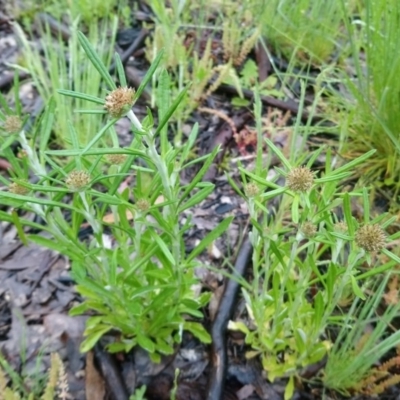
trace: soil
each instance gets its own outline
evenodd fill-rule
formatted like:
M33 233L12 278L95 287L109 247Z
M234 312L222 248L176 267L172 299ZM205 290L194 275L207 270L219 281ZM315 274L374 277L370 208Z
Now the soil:
M187 334L173 356L164 357L160 364L153 364L146 352L138 348L127 354L110 355L104 349L104 342L100 342L93 351L83 355L79 350L86 318L68 316L69 310L81 300L74 287L68 259L61 255L32 244L25 246L18 238L17 229L11 224L0 220L0 350L13 368L26 376L44 373L49 369L51 352L58 352L64 363L67 372L70 398L77 400L127 400L136 388L147 385L146 399L169 399L174 383L176 369L180 370L176 396L180 400L197 399L282 400L286 383L285 379L269 382L257 358L245 359L246 348L243 335L227 331L224 323L245 313L244 304L233 282L227 283L222 274L214 273L205 268L198 271L204 286L213 291L213 299L205 311L206 317L204 323L213 336L213 346L203 345ZM201 133L196 145L201 155L210 152L216 145L222 145L223 151L207 173L205 179L216 184L216 191L192 212L194 225L187 237L186 246L189 250L224 218L231 215L235 218L229 230L203 258L204 263L217 267L221 266L223 256L229 255L237 270L247 277L249 270L249 245L245 237L250 223L246 203L232 188L226 177L225 171L239 184L240 178L236 168L238 160L249 166L254 162L256 138L252 128L254 120L247 108L234 108L230 101L236 94L234 89L225 85L204 101L201 108L194 110L187 127L198 121ZM137 26L133 29L120 29L115 50L121 54L130 84L137 87L148 65L144 57L144 38L150 33ZM12 86L14 71L10 65L18 62L21 52L13 27L13 15L0 11L0 89L5 95ZM284 150L290 133L285 122L292 120L298 114L298 92L288 93L285 100L264 96L262 100L265 120L278 129L273 141ZM43 102L35 89L28 73L20 72L21 88L20 97L25 111L34 122L43 108ZM336 393L325 392L316 384L305 384L305 380L295 388L294 399L342 398ZM270 60L261 48L255 48L249 56L257 62L260 80L266 79L272 71ZM122 146L130 141L129 123L122 119L116 126ZM68 38L68 27L53 21L49 15L39 15L37 21L49 21L55 31ZM303 373L309 380L317 376L323 365L323 361ZM145 93L134 111L144 116L149 97ZM398 388L394 385L381 399L400 399ZM0 158L0 172L6 177L9 166L6 160ZM317 147L327 136L322 130L311 146ZM149 11L145 8L139 12L142 20L152 19ZM31 39L34 46L41 46L41 38L36 32ZM81 240L91 236L91 231L82 227ZM207 108L219 109L222 116L208 114ZM222 355L227 363L220 364L214 360ZM285 69L285 61L275 59L276 64ZM244 94L250 101L254 94L248 89ZM28 389L34 382L26 378L24 383ZM182 181L190 181L191 175L182 176ZM309 116L304 111L303 120ZM24 217L34 219L33 214ZM221 346L227 350L221 354ZM0 10L5 9L0 2ZM312 100L311 90L308 99Z

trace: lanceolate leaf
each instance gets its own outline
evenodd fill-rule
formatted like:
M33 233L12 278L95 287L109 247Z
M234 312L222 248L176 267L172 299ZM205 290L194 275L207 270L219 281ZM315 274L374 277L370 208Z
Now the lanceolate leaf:
M108 85L111 90L116 89L116 86L112 78L104 64L99 57L93 48L89 41L82 32L78 32L78 39L80 43L86 54L94 66L105 81Z
M190 262L204 250L215 240L221 236L226 230L232 221L234 217L228 217L219 224L216 228L203 238L199 244L197 246L190 254L187 259L188 262Z

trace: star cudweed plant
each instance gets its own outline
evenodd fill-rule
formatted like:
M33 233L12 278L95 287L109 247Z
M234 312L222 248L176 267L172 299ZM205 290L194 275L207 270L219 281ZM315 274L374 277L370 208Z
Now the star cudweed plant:
M172 354L174 343L181 341L182 331L187 330L204 342L210 342L209 335L200 322L203 316L201 310L207 303L210 297L208 293L197 295L192 288L199 282L194 272L197 256L213 242L229 225L230 219L223 220L189 255L185 250L184 235L190 225L190 220L181 225L180 214L201 201L213 191L214 185L201 180L218 151L188 164L187 160L196 139L198 125L194 126L185 145L176 149L167 141L168 121L184 96L185 90L159 116L159 123L155 123L149 109L144 120L139 119L131 108L155 73L161 79L169 79L166 72L156 73L163 53L156 57L142 83L136 90L128 87L120 59L116 54L116 63L120 88L116 84L84 35L79 33L79 39L84 51L102 77L109 90L104 99L66 90L58 90L61 94L85 100L94 104L96 108L80 112L97 114L104 119L104 126L84 148L80 147L74 127L70 126L70 141L73 149L52 151L47 149L52 123L57 116L52 101L47 107L36 132L28 134L9 109L0 116L8 136L2 136L1 150L11 163L12 183L0 177L7 190L0 191L0 203L11 205L19 210L10 214L0 210L0 218L15 223L23 243L34 242L53 249L69 257L72 265L72 274L83 302L72 309L71 314L76 315L89 312L82 351L90 350L107 332L118 332L118 340L110 341L108 347L111 351L128 351L137 345L147 350L156 361L162 354ZM129 146L121 148L113 125L122 117L127 117L132 124L133 138ZM189 184L181 186L179 173L187 167L201 162L202 166ZM22 159L15 157L9 146L17 139L27 155ZM85 223L91 226L93 234L90 239L83 241L79 239L80 228ZM44 224L40 225L24 218L23 211L32 211L39 215ZM118 191L127 176L134 176L134 188ZM107 244L104 238L106 228L111 233L113 244ZM33 184L27 181L30 173L37 176L37 183ZM45 235L29 233L30 226ZM167 87L163 81L158 87Z
M270 172L270 165L265 165L265 157L262 145L259 146L255 168L252 172L240 166L244 190L240 191L247 202L253 228L249 234L253 249L252 263L254 280L250 283L242 282L242 291L251 324L246 324L242 321L230 321L230 328L244 332L246 336L246 342L251 348L247 353L248 358L259 356L270 381L283 377L289 377L285 398L290 399L293 392L295 379L303 368L316 363L328 355L333 345L329 336L329 329L339 322L343 305L358 298L361 303L366 299L372 276L376 279L399 263L399 258L386 248L386 244L396 236L385 235L385 229L396 219L383 215L370 220L368 192L366 188L343 193L340 181L352 173L354 167L368 158L374 150L336 169L332 168L332 157L328 148L321 147L317 152L307 154L307 162L298 156L289 161L270 139L266 139L269 152L277 156L282 167L276 167L274 176ZM352 216L351 201L363 200L364 220L359 222ZM312 170L313 163L325 149L326 166L318 174ZM368 268L379 252L384 253L389 261L382 265ZM261 120L260 107L256 104L256 118ZM277 198L280 204L271 212L272 206ZM299 138L293 137L293 143L300 143Z

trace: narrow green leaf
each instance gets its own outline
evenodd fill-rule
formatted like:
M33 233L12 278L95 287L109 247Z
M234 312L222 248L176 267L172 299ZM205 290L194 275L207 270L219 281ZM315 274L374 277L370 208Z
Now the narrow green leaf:
M286 167L289 171L293 168L292 167L290 163L283 154L280 149L276 147L272 141L267 138L265 139L267 144L272 150L280 160Z
M181 91L167 111L163 116L162 120L159 123L154 135L157 136L167 124L171 117L175 112L182 100L185 96L187 92L188 88L185 88L185 89Z
M364 223L366 224L370 222L370 204L369 199L368 190L365 186L363 189L363 215Z
M353 172L352 172L348 171L350 172L333 173L323 176L325 177L314 179L315 183L323 183L335 181L340 181L338 180L344 179L350 176Z
M351 208L350 197L346 192L343 198L343 208L344 212L345 220L347 224L349 236L353 237L355 233L355 228L353 220Z
M136 155L145 158L147 158L146 154L142 151L134 149L128 148L92 148L84 153L87 155L100 155L119 154ZM76 156L81 154L83 150L77 150L72 149L68 150L50 150L46 151L46 154L55 156L59 156L63 157L68 156Z
M20 220L18 214L16 210L12 210L12 214L11 212L13 222L15 227L16 227L18 235L22 243L26 246L28 246L28 241L24 231Z
M194 322L185 321L184 325L184 329L190 332L196 337L203 343L211 343L211 337L210 335L201 324Z
M163 121L165 116L168 115L168 110L170 106L171 98L171 93L170 86L171 84L169 75L166 69L163 69L161 73L158 78L158 85L156 93L156 100L158 111L158 120ZM168 137L168 126L166 122L160 130L160 135L161 155L165 156L167 152L169 146Z
M107 326L99 329L87 336L80 346L80 351L83 353L90 351L96 344L105 333L106 333L113 328L111 326Z
M354 276L351 276L351 282L353 290L353 291L355 295L363 300L367 299L366 298L364 294L358 285L356 280Z
M145 350L150 353L154 353L155 349L155 343L149 338L141 334L138 334L136 338L139 345Z
M163 241L161 237L152 230L150 231L151 235L155 241L158 245L162 252L169 262L170 262L171 266L175 266L176 263L173 256L165 242Z
M76 109L75 108L74 113L85 114L94 114L99 115L99 114L103 115L108 113L107 112L106 110L98 109Z
M198 204L203 200L211 193L212 193L215 187L215 185L211 183L208 183L208 185L204 187L198 192L191 197L188 201L181 206L179 208L178 213L180 213L189 208L194 206L194 205Z
M142 81L140 85L137 89L135 95L136 98L139 98L146 87L148 83L149 83L159 64L163 56L164 52L162 49L157 55L146 74Z
M102 137L112 125L114 125L117 120L118 122L118 118L114 118L110 120L106 123L106 124L95 136L86 146L82 151L81 155L83 155L87 153Z
M101 98L83 93L78 92L64 89L58 89L57 91L58 93L63 95L80 99L84 100L98 104L103 105L105 104L105 100ZM101 113L104 113L103 109Z
M292 219L295 224L298 224L299 220L299 203L300 199L299 195L296 194L293 199L292 206Z
M375 153L376 151L377 150L373 149L361 156L351 161L331 172L331 174L332 174L336 175L346 171L353 171L354 167L359 164L365 161Z
M175 353L173 347L168 344L163 340L159 338L157 338L156 341L156 350L160 352L167 355Z
M202 178L206 172L207 172L220 148L216 146L212 152L206 160L201 168L194 178L193 178L191 183L185 188L184 192L181 196L179 203L179 205L182 204L183 200L190 194L193 189Z
M121 60L120 56L116 51L114 57L117 72L119 81L121 87L127 87L127 83L125 74L124 67Z
M191 261L210 245L213 241L220 237L226 230L232 221L234 217L233 216L227 218L220 223L215 229L205 236L192 252L188 255L187 261L189 262Z
M8 192L0 192L0 198L11 199L21 201L25 203L28 202L36 204L40 204L49 206L53 206L67 209L72 210L76 212L81 212L81 211L65 203L58 202L47 199L35 198L35 197L19 195Z
M196 122L193 126L188 138L182 150L181 157L181 161L180 159L181 165L187 160L187 159L191 149L193 148L195 142L198 135L198 131L199 127L198 123Z
M54 116L55 111L56 103L53 96L48 102L46 107L44 116L41 122L40 138L39 145L39 154L42 155L45 151L48 146L48 142L51 134L55 115Z
M107 69L88 40L82 32L78 32L78 39L82 47L87 55L89 59L102 77L108 85L111 90L116 89L116 86L112 78Z

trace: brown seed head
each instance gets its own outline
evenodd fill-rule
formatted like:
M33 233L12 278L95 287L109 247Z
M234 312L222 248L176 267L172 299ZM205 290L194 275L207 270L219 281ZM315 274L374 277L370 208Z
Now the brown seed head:
M72 171L71 171L69 175L67 176L65 181L68 188L72 191L76 191L76 192L84 190L90 182L91 178L89 173L85 171L81 171L76 170Z
M135 90L133 88L123 87L119 87L107 95L105 99L105 103L104 107L111 116L115 118L121 117L127 113L131 109L132 105L133 107Z
M3 128L6 132L11 134L16 133L21 131L22 127L22 122L20 118L15 115L6 116L6 117Z
M115 165L119 165L124 163L127 157L125 154L111 154L107 156L107 160L110 164Z
M384 232L381 227L377 224L372 225L368 224L358 229L356 233L355 240L357 245L363 249L368 252L375 252L380 250L384 247L385 243L386 236Z
M311 189L314 181L314 176L311 170L308 167L303 166L299 167L294 167L288 174L286 178L286 186L291 190L297 192L305 192Z
M29 188L26 187L19 184L15 182L14 182L9 185L9 192L14 194L21 195L25 195L29 193L30 192Z

